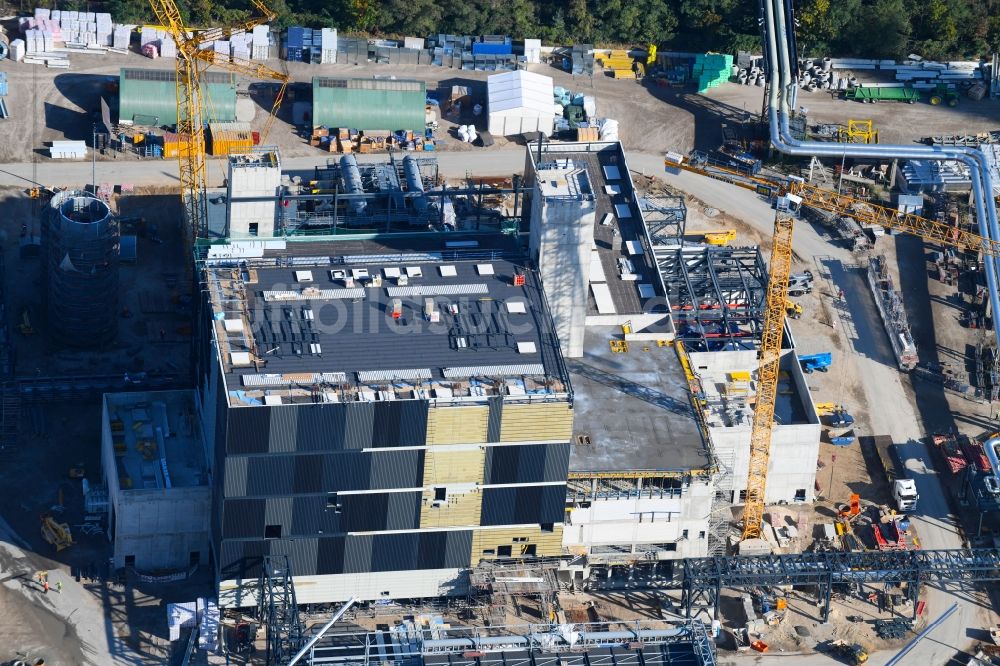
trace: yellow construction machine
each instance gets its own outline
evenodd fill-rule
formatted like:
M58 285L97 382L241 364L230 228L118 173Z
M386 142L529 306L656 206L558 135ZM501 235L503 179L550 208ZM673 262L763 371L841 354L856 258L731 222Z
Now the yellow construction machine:
M58 523L50 514L43 514L41 517L41 534L45 541L54 546L58 552L74 544L70 527L67 523Z

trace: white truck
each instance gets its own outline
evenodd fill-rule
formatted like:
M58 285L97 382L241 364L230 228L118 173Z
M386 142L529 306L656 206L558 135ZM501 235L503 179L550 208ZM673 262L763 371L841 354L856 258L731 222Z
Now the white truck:
M860 438L863 454L867 457L874 457L878 464L882 468L891 487L892 496L895 502L897 510L902 513L908 513L916 510L919 497L914 480L907 478L906 470L898 448L893 442L891 436L869 436Z
M915 510L919 499L915 483L912 479L896 479L893 483L893 497L900 512L908 513Z

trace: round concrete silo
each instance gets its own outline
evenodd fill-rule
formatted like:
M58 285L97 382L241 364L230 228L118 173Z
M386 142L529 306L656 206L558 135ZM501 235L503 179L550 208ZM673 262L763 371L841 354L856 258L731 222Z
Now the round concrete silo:
M111 343L117 335L119 291L119 227L107 204L85 192L69 191L56 194L51 201L42 238L46 260L46 283L48 331L53 340L74 347L100 347Z

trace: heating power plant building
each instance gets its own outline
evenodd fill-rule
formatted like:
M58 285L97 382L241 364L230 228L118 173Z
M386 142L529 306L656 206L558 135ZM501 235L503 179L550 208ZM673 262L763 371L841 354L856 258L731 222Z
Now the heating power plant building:
M465 592L468 569L483 559L560 555L573 416L571 386L538 277L509 238L497 236L490 247L482 237L474 250L446 250L442 240L414 241L410 249L388 248L369 241L334 243L272 241L265 246L214 247L204 260L198 395L204 433L211 440L213 492L211 542L218 575L221 606L253 604L262 556L289 555L300 604L359 599L434 597Z

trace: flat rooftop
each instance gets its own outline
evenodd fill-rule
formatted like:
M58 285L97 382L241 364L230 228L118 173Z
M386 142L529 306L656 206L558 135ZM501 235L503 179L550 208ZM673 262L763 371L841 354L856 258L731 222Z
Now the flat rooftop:
M283 241L232 246L237 248L256 247L256 257L240 256L238 265L219 247L207 262L207 288L213 312L213 325L232 405L281 404L291 402L377 400L502 395L566 395L570 386L538 277L510 242L485 250L486 240L466 240L451 234L445 237L393 240L393 249L372 241Z
M704 417L709 428L752 427L753 407L758 371L754 352L737 351L731 352L720 351L698 356L702 358L709 356L718 360L718 364L706 370L695 368L695 372L700 381L705 404ZM803 393L795 377L802 377L795 353L787 352L781 357L775 413L776 424L789 425L815 423L815 415L810 416L811 410L809 397ZM735 359L747 359L746 363L741 364Z
M688 385L678 357L672 347L660 347L653 343L629 343L628 353L613 353L608 341L620 337L621 327L587 326L583 358L567 360L574 392L574 441L569 468L575 472L656 470L660 471L702 469L709 465L709 457L689 397Z
M591 283L599 282L606 284L616 314L635 314L649 312L649 308L662 306L664 294L651 246L635 196L630 174L619 144L612 142L573 144L542 144L542 163L538 162L537 148L529 146L532 163L537 166L567 160L579 169L585 169L590 190L594 197L595 222L594 235L594 250L597 254L603 276L597 275L595 269L591 269ZM600 310L593 294L589 289L587 315L610 314ZM623 274L621 263L623 259L631 269ZM565 196L557 191L549 195L542 186L543 195Z
M206 486L208 482L204 447L197 418L193 391L178 390L174 391L138 392L104 394L114 445L119 487L123 490L147 490Z

